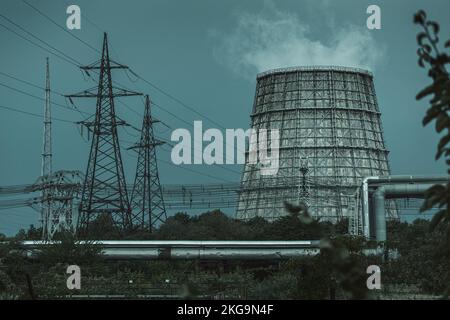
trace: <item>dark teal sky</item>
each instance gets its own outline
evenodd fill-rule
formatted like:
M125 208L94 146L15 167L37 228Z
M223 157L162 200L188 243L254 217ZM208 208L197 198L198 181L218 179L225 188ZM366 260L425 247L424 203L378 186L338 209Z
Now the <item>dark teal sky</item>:
M274 2L233 0L87 1L27 0L65 28L67 4L81 6L82 28L71 32L88 43L100 49L103 29L109 33L112 59L130 66L147 79L175 96L199 112L228 128L248 128L255 85L256 72L265 65L267 56L273 54L293 66L310 63L309 45L317 46L330 61L348 61L347 65L365 63L373 69L376 88L393 174L445 174L445 164L434 162L434 155L438 137L431 128L422 128L421 121L427 104L415 102L415 94L429 82L425 71L417 66L415 38L419 28L412 24L413 14L419 9L425 9L430 17L441 24L441 38L450 39L450 2L446 0L420 0L370 1L352 0L330 1L278 1ZM0 186L33 182L40 175L42 139L42 119L6 110L0 108ZM60 50L84 64L91 63L99 58L98 54L60 29L19 0L1 0L0 13ZM49 54L0 27L1 58L0 71L44 87L45 59ZM83 141L75 125L53 121L53 169L78 169L84 172L87 160L89 144ZM189 168L215 176L218 180L160 163L161 183L209 183L223 180L238 181L241 176L216 167L196 165ZM73 66L51 55L51 89L63 93L72 93L96 85ZM141 81L131 82L125 74L118 71L112 77L130 88L150 94L156 103L190 123L202 119ZM43 102L0 86L0 105L40 114L43 110ZM8 212L0 211L0 233L10 233L37 220L37 213L27 209L14 209ZM370 31L366 28L366 7L374 3L381 7L382 29ZM0 74L0 82L43 98L43 91L10 79ZM153 114L174 129L188 126L155 106ZM355 43L366 50L353 52L339 60L344 52L336 52L336 39L343 39L342 45ZM53 105L53 117L74 121L81 121L81 115ZM117 114L137 127L141 125L140 117L117 103ZM133 180L135 159L123 152L127 181ZM274 31L274 44L297 44L270 48L260 33L268 29ZM76 104L85 112L94 112L94 100L77 100ZM137 137L132 129L120 130L121 140L135 141ZM126 103L142 113L142 104L140 98L126 98ZM171 130L161 126L156 130L159 136L169 138ZM157 157L170 162L170 152L161 150ZM347 32L363 35L364 44ZM63 98L53 95L53 101L65 105ZM0 17L0 23L17 30L14 26ZM218 127L204 119L204 127ZM97 25L89 24L85 17Z

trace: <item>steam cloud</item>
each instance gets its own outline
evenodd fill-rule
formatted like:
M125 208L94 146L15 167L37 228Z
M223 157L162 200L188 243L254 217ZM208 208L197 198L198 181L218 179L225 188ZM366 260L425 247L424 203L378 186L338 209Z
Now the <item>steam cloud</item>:
M374 40L369 30L365 29L365 24L357 27L349 26L332 30L332 40L327 43L308 37L309 31L308 25L301 21L297 15L271 8L270 14L256 13L258 14L240 13L236 26L232 32L221 36L221 44L214 49L214 56L222 63L228 66L239 75L254 79L256 73L275 68L280 68L292 66L315 65L332 65L365 68L373 71L383 55L383 50Z

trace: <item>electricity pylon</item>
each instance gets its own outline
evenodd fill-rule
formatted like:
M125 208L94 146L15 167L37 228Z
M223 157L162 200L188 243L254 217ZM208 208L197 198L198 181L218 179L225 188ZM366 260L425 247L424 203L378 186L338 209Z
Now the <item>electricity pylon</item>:
M52 175L52 150L51 117L50 83L50 79L49 58L46 58L45 95L44 118L43 144L42 155L42 160L41 177ZM43 200L41 204L42 233L42 240L48 240L50 236L49 233L49 225L52 214L52 197L50 189L42 187L41 194Z
M49 175L42 175L32 186L32 190L39 190L47 195L45 198L37 199L37 201L41 207L50 203L51 205L51 211L48 217L43 233L43 240L52 240L57 232L74 232L73 219L73 213L75 210L75 199L79 198L81 192L83 181L83 174L78 171L59 170ZM36 206L32 205L33 209Z
M303 204L307 207L311 206L310 205L310 190L309 175L308 158L306 157L300 157L299 183L298 186L298 202Z
M158 122L158 120L153 119L151 113L151 104L149 96L146 94L144 115L141 133L140 141L130 148L136 150L138 154L136 173L131 199L132 209L132 218L133 226L138 230L146 230L152 232L156 225L165 221L167 217L159 178L155 147L164 143L154 138L153 123Z
M102 214L110 214L114 225L121 231L129 230L132 226L131 221L131 209L127 191L117 131L117 126L126 124L116 119L114 100L115 97L142 95L138 93L119 88L113 88L111 69L127 69L128 67L110 60L108 46L107 33L104 34L101 60L93 64L81 67L87 73L91 70L99 70L99 76L98 87L81 92L67 97L87 97L96 98L96 112L94 121L83 121L82 124L86 126L92 134L92 140L89 157L81 199L77 224L77 234L81 239L88 235L89 225L96 217Z

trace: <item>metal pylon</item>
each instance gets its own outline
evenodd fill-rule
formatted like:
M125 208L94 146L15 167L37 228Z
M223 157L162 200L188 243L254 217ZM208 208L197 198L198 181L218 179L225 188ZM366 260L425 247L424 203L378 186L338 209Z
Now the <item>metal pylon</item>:
M310 186L309 175L308 158L306 157L300 157L299 181L298 186L298 200L299 204L302 203L307 207L311 206L310 205Z
M158 120L153 119L151 113L151 103L148 94L145 100L145 108L140 141L130 148L136 150L138 153L136 173L131 199L132 209L132 223L135 228L139 230L147 230L151 232L158 223L163 223L167 217L159 178L156 154L156 146L163 144L163 142L155 139L153 131L153 123L158 122Z
M82 238L88 235L89 224L100 214L110 214L114 224L119 230L124 231L131 228L131 209L127 191L117 131L117 126L125 123L117 120L115 112L114 98L123 96L142 95L139 93L113 87L111 69L126 69L127 67L110 60L108 46L107 34L104 35L101 60L93 64L80 68L87 73L92 70L99 70L98 88L89 89L77 94L70 95L66 97L87 97L96 98L96 112L94 121L83 121L82 124L86 126L92 134L92 140L79 211L77 226L77 235Z
M48 176L52 174L52 149L51 116L50 84L50 79L49 58L46 58L45 93L44 120L43 143L41 176ZM43 187L41 194L43 200L41 204L42 235L42 240L48 240L50 236L50 221L52 214L53 206L51 190Z
M77 171L60 170L55 172L50 175L46 175L39 177L37 181L32 185L31 190L41 190L41 192L47 194L47 197L38 199L35 200L42 206L42 204L51 203L51 213L47 220L43 240L51 240L57 232L74 232L73 219L73 215L75 200L79 198L83 182L83 176L81 172Z

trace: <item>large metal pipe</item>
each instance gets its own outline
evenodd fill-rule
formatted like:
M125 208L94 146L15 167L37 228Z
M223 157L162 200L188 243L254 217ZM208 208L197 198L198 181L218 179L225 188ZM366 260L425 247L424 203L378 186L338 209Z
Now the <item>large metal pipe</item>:
M364 235L368 240L370 237L370 226L369 205L369 181L373 181L379 178L374 176L372 177L367 177L363 179L362 186L362 219L363 231Z
M406 184L401 184L387 185L379 186L373 194L374 213L375 231L375 237L377 242L386 242L386 222L385 203L385 199L418 198L423 198L426 191L435 184Z
M393 176L388 176L368 177L367 180L371 184L375 184L380 183L384 184L395 183L410 183L414 184L417 183L428 184L441 183L445 183L450 181L450 176L431 176L420 175L416 176L412 175L391 175Z
M385 198L389 199L402 198L406 196L410 198L423 198L427 190L435 184L426 184L420 183L422 184L404 184L386 185L377 189L383 188L385 193Z
M102 254L105 259L124 260L196 260L278 260L304 256L317 255L320 251L320 241L306 241L98 241L97 243L102 249ZM32 258L36 256L36 252L40 250L45 246L53 245L58 242L24 241L21 245L27 249L28 256ZM80 240L79 244L86 243Z
M386 242L386 227L385 204L385 187L379 187L373 195L374 199L374 209L375 215L374 219L375 225L375 236L377 242Z
M319 254L321 249L319 240L308 240L306 241L98 241L97 244L101 246L103 258L114 260L223 260L279 260L302 257L313 256ZM24 241L21 246L26 249L28 257L35 258L42 247L57 244L57 241L52 242L34 241ZM377 249L372 249L368 248L363 250L363 254L368 255L379 255L383 252ZM84 244L84 241L80 241L79 244Z
M402 175L396 176L374 176L364 178L362 184L362 195L361 199L362 203L362 220L364 236L367 238L371 238L371 230L375 230L375 238L376 236L376 227L371 229L371 222L376 224L377 216L370 218L369 198L369 194L371 187L378 188L382 186L384 189L385 199L406 198L423 198L426 190L435 184L444 184L450 182L450 176L424 176ZM378 199L379 202L381 206L381 199ZM377 212L374 208L373 213ZM382 221L378 222L382 225Z

